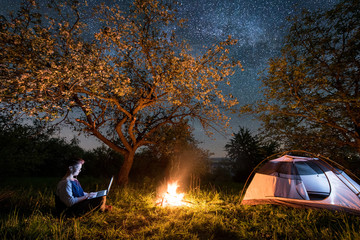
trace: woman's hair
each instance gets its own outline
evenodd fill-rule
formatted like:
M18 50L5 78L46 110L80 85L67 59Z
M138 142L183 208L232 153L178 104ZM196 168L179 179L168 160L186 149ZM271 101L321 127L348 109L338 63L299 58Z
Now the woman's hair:
M79 158L72 158L68 160L67 164L68 168L69 166L73 166L80 163L80 164L84 164L85 161L83 159Z

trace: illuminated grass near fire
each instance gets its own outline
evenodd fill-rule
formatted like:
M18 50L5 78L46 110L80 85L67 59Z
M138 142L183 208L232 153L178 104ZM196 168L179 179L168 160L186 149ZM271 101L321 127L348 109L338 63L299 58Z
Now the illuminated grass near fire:
M212 187L206 190L204 185L201 191L185 191L185 198L193 203L190 207L168 207L164 208L156 206L156 184L146 184L131 186L121 189L114 188L106 203L113 205L114 211L107 213L95 213L87 217L73 219L57 218L51 213L54 209L53 187L27 187L24 180L23 188L7 186L0 188L0 239L360 239L358 228L360 221L359 217L336 212L287 208L276 206L240 206L239 201L239 189L226 188L222 189ZM83 184L85 189L92 188ZM26 184L32 181L26 180Z

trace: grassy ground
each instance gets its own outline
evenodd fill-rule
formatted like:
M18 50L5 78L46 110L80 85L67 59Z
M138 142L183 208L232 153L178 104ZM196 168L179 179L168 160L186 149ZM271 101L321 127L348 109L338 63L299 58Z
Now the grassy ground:
M0 239L161 239L360 239L359 227L360 223L360 217L338 212L332 212L324 210L298 209L276 206L240 206L239 201L239 191L230 188L205 190L186 193L186 200L193 203L186 207L170 207L164 208L156 205L155 186L150 183L119 189L113 188L107 202L115 207L113 211L105 213L96 212L86 217L78 218L58 218L53 215L54 209L54 201L53 194L56 180L52 179L31 180L21 179L10 183L2 181L0 193ZM106 181L98 187L89 180L84 188L90 187L101 188L106 185Z

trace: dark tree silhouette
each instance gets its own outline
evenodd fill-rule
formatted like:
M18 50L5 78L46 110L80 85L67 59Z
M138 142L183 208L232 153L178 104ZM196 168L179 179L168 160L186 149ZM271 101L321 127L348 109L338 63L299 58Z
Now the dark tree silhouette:
M232 161L232 167L234 175L235 180L240 181L246 180L248 176L256 165L260 162L265 158L275 153L279 148L278 144L274 141L266 141L259 136L261 135L253 135L248 128L240 127L239 132L233 134L233 138L225 145L225 149L227 153L227 157Z

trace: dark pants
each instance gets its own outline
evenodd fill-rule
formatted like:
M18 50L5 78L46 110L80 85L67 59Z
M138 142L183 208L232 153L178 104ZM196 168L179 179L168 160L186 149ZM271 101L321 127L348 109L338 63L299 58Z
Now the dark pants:
M73 215L78 216L79 216L92 211L99 210L104 211L105 209L106 196L102 196L104 197L99 197L85 200L75 204L68 209L67 208L67 212Z
M106 196L102 196L104 197L99 197L85 200L75 204L71 207L67 208L64 203L62 203L60 199L55 199L56 202L58 215L63 214L70 217L72 216L77 217L96 210L104 211L105 209ZM55 198L59 198L56 195Z

